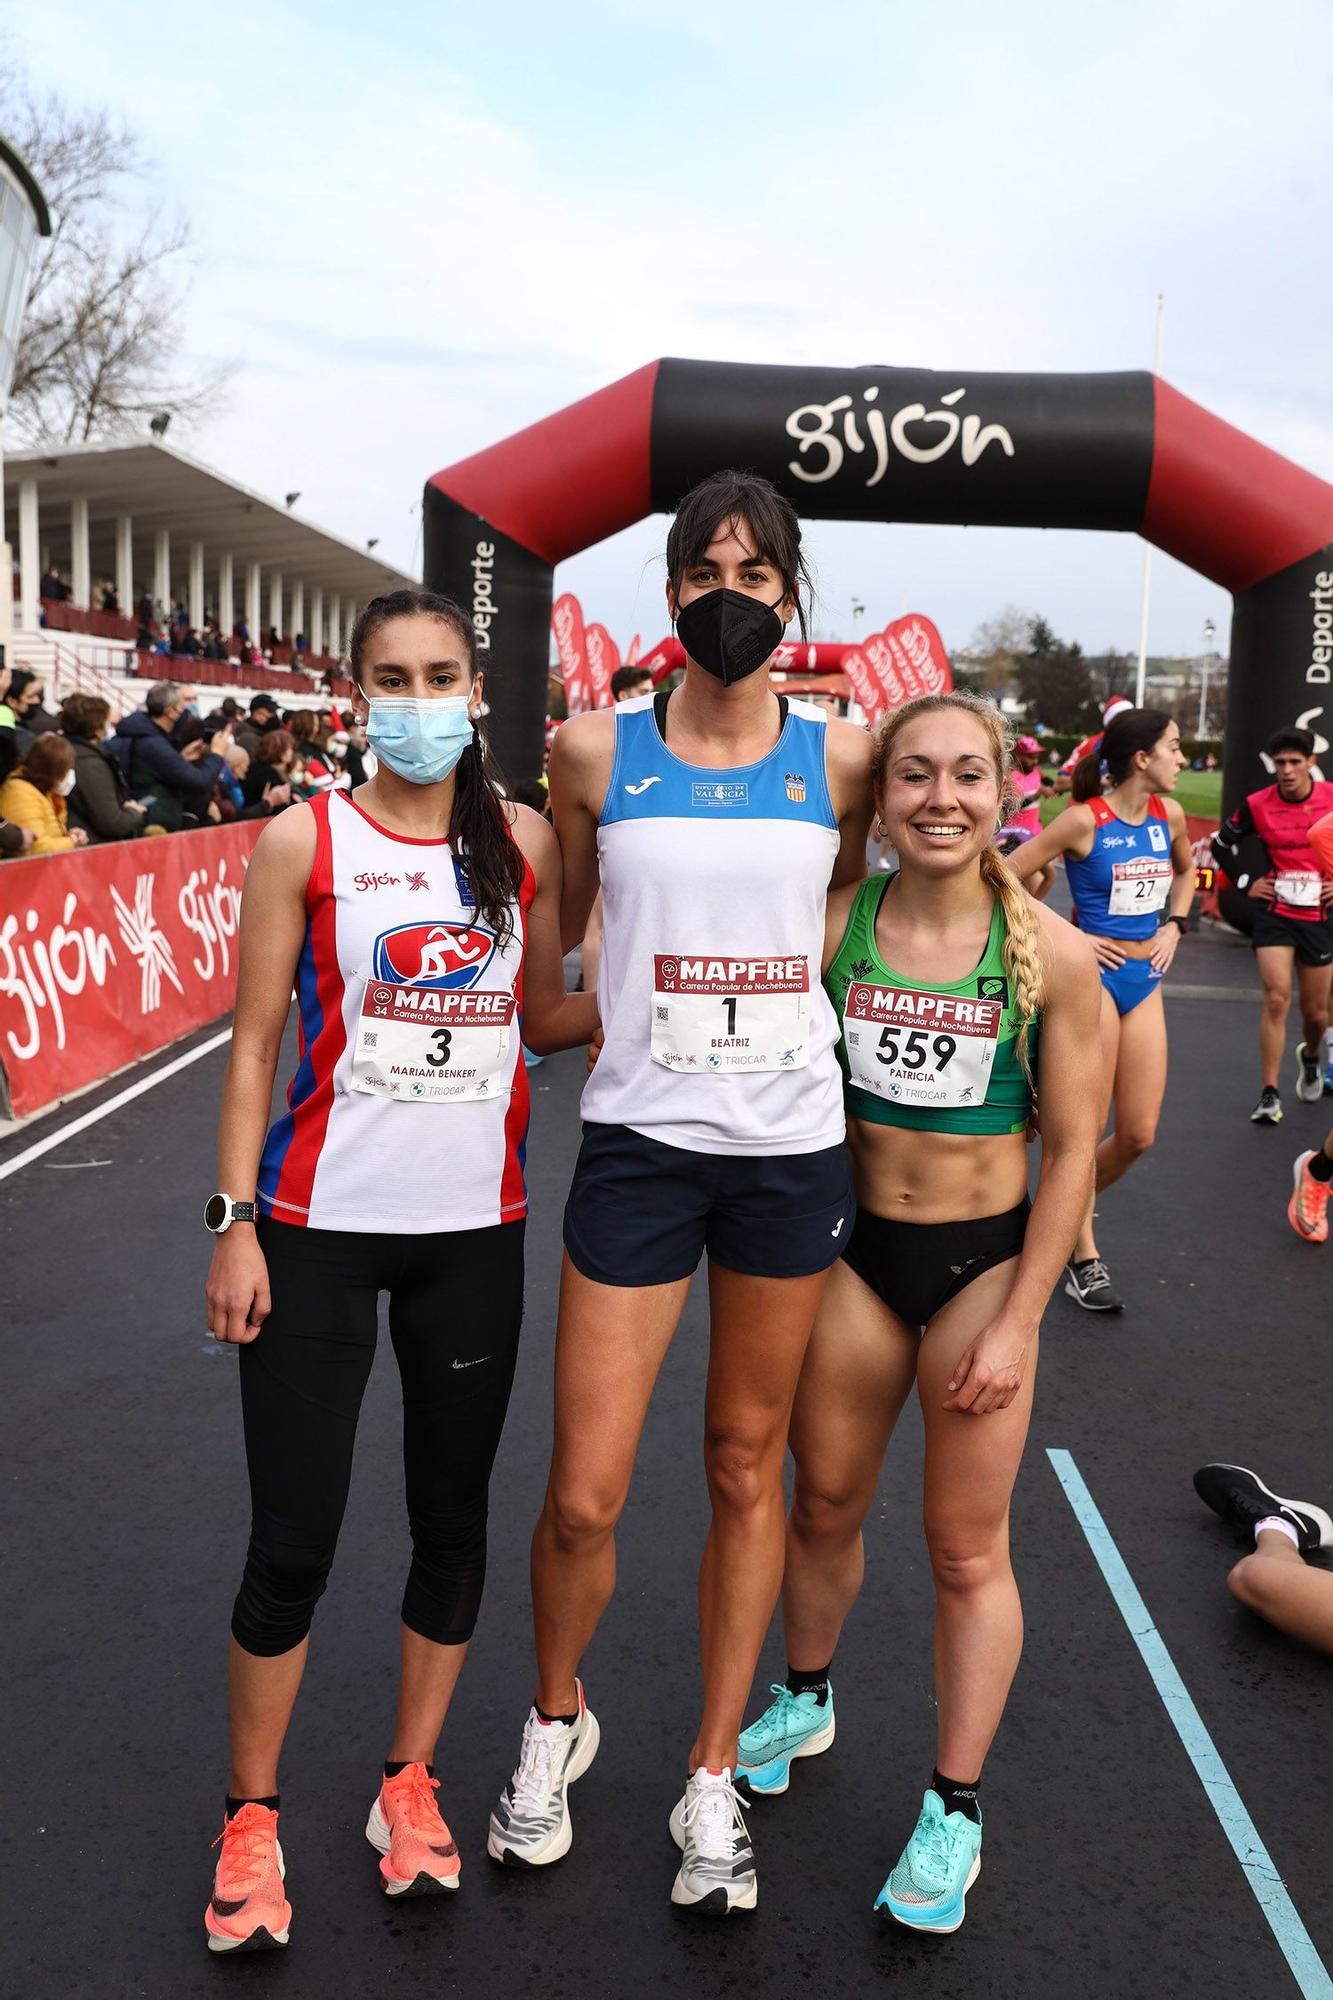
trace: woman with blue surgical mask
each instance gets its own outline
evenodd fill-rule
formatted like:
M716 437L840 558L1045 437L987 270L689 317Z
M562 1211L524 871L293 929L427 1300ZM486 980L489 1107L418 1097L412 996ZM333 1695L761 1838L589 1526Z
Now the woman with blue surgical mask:
M378 1293L388 1292L390 1330L403 1387L406 1496L414 1550L403 1599L398 1714L366 1827L389 1896L447 1892L459 1884L460 1854L437 1805L436 1747L476 1618L485 1571L488 1483L512 1384L522 1308L528 1090L520 1040L542 1053L588 1041L598 1019L592 996L565 994L559 939L561 868L556 836L540 815L505 800L488 765L471 619L452 599L404 589L370 602L350 638L359 716L379 763L367 783L289 807L259 838L246 881L233 1041L222 1105L217 1190L204 1215L217 1240L207 1286L210 1331L237 1346L252 1504L249 1546L231 1625L232 1767L213 1894L204 1917L209 1948L220 1953L286 1944L291 1916L277 1831L279 1756L303 1672L313 1609L327 1582L346 1500L358 1410L375 1351ZM272 1085L294 987L302 1049L283 1115L268 1129Z

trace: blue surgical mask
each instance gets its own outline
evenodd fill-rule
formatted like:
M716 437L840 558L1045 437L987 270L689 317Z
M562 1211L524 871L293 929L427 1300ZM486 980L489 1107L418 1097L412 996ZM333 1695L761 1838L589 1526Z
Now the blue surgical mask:
M445 696L428 699L390 696L370 698L366 734L368 746L380 761L406 781L422 785L438 783L449 775L475 736L467 696Z

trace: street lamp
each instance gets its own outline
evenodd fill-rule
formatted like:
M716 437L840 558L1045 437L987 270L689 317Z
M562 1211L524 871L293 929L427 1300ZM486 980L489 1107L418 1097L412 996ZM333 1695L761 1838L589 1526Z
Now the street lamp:
M0 137L0 422L0 660L12 630L12 552L6 537L3 504L3 422L14 373L18 343L29 290L29 282L38 239L51 237L52 225L44 195L23 158ZM36 574L28 577L24 600L25 622L37 623ZM29 569L37 564L36 548L31 547Z
M1216 627L1213 620L1209 618L1204 621L1203 630L1204 654L1201 660L1201 681L1198 725L1196 734L1201 740L1206 735L1207 717L1207 696L1211 657L1215 656L1213 645Z

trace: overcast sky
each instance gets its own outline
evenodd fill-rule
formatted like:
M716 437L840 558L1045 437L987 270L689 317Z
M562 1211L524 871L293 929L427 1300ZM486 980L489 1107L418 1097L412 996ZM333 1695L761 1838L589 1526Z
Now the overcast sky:
M675 0L591 5L229 1L167 8L161 0L10 0L11 46L38 88L113 107L143 134L161 198L193 219L200 254L186 317L192 350L241 363L225 414L180 444L268 494L301 489L301 513L418 570L420 486L430 473L660 355L834 365L877 361L975 369L1111 369L1151 365L1155 293L1166 293L1165 375L1186 393L1327 478L1333 478L1332 276L1325 246L1333 103L1327 7L1312 0L1136 0L1081 6L770 0L761 11ZM1090 650L1137 647L1142 545L1133 537L822 523L808 532L820 584L819 625L847 637L854 594L877 625L909 607L932 615L952 646L1008 601L1039 612ZM647 521L563 566L557 576L620 641L662 633L662 520ZM1163 556L1153 557L1152 651L1197 651L1205 617L1228 631L1227 595Z

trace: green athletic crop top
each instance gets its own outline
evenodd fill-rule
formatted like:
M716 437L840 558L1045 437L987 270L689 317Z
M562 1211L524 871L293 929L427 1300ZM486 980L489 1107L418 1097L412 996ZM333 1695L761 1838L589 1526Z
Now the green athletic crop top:
M823 981L841 1024L837 1053L846 1081L847 1113L870 1122L920 1130L985 1135L1020 1133L1026 1129L1034 1095L1018 1055L1017 1040L1021 1025L1003 956L1006 928L1002 904L996 899L985 951L975 971L959 982L932 984L899 976L881 957L875 939L876 916L894 876L872 875L859 886L843 937ZM1029 1029L1029 1058L1035 1076L1039 1021Z

